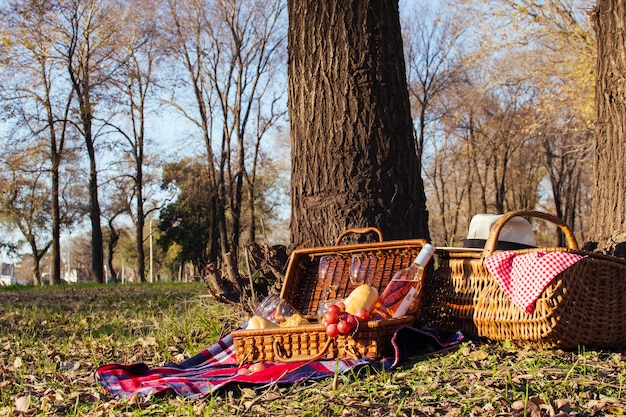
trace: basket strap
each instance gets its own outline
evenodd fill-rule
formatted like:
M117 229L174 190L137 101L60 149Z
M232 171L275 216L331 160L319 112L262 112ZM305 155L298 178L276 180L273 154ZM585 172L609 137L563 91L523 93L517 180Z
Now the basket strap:
M518 216L525 217L535 217L547 220L557 225L565 235L567 248L575 250L578 250L578 245L575 237L569 226L559 218L551 214L532 210L514 210L505 214L495 222L491 229L483 250L482 256L485 257L492 255L495 250L498 240L500 231L507 222L513 218Z
M340 234L336 241L335 246L338 246L344 237L351 233L359 234L376 233L380 242L384 241L383 240L382 232L378 228L372 227L366 227L364 228L351 228L346 230Z
M274 360L277 361L287 363L306 361L314 361L319 359L328 353L330 347L332 346L333 339L328 337L326 343L320 352L315 355L302 355L287 357L286 353L280 344L278 340L275 340L273 344L274 356Z

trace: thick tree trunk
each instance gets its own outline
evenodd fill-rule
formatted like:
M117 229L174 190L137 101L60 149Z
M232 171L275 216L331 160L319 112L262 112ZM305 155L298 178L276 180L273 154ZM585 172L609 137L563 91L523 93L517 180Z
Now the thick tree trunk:
M385 239L429 237L425 198L411 121L397 0L352 0L340 1L318 0L289 0L289 69L289 105L292 147L291 224L291 246L310 246L332 244L340 233L348 228L374 226L381 230Z
M611 252L615 244L626 240L626 170L623 166L626 162L626 47L624 33L626 22L625 2L618 0L601 0L597 4L594 19L598 50L596 93L596 128L595 135L594 182L591 210L589 240L598 243L598 249Z

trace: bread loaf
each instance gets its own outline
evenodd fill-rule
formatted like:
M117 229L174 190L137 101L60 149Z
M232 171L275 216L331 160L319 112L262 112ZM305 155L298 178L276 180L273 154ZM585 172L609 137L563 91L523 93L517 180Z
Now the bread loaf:
M344 301L345 305L345 311L354 315L361 307L369 311L378 299L378 293L377 289L370 285L366 284L362 284L353 290Z

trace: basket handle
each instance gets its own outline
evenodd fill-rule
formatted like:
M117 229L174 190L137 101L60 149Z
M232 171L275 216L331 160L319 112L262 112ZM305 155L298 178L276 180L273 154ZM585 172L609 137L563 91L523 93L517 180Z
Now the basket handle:
M327 354L332 343L333 339L328 337L326 343L320 352L315 355L303 355L293 356L289 357L282 346L280 344L278 340L275 340L273 344L274 360L277 361L287 363L306 361L315 361L319 359L323 356Z
M339 242L350 233L361 234L376 233L380 242L384 241L383 240L382 232L378 228L372 227L366 227L362 228L351 228L346 230L340 234L336 241L335 245L337 246L341 243Z
M515 210L505 214L495 222L491 229L483 250L483 257L487 257L493 254L497 245L499 234L504 225L511 219L517 216L528 217L535 217L547 220L557 225L565 235L567 247L574 250L578 250L578 245L575 237L569 226L559 218L551 214L532 210Z

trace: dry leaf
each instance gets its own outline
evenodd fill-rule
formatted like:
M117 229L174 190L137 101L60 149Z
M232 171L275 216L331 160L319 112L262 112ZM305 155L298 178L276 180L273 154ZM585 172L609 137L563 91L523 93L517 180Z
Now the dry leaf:
M22 367L23 366L23 362L21 358L20 357L16 357L13 363L13 367L17 369Z
M242 388L241 391L242 398L254 398L257 396L257 392L254 390L250 388Z
M475 361L479 361L487 359L488 355L488 354L486 351L482 350L479 350L471 352L470 357Z
M525 407L525 402L522 400L516 400L511 404L511 408L514 410L523 410Z
M29 409L30 405L31 398L30 394L26 394L26 395L18 397L15 400L15 411L22 413L27 413Z

